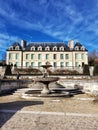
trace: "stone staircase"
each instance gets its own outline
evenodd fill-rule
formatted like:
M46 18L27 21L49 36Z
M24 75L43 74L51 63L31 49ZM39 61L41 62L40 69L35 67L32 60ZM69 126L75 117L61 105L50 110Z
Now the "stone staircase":
M13 94L14 96L21 97L26 91L31 90L33 89L29 88L20 88L22 89L17 89Z

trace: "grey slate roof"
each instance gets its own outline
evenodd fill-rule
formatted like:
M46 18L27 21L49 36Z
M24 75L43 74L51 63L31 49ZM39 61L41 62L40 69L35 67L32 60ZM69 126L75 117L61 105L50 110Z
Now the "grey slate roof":
M32 46L33 47L34 46L35 47L35 52L40 45L42 47L42 51L45 51L45 47L49 46L50 47L50 51L52 51L54 46L56 46L58 51L59 50L59 47L63 46L64 47L64 51L74 51L75 50L76 51L75 48L77 46L79 47L79 50L81 50L81 47L83 47L82 44L78 42L76 42L76 44L74 45L74 48L70 50L70 48L64 42L32 42L25 47L25 49L22 48L22 46L18 42L14 42L10 47L13 46L13 50L15 50L15 48L16 46L19 46L19 50L21 50L22 51L23 50L23 51L30 51ZM84 51L87 51L87 49L84 50ZM9 49L6 49L9 50ZM83 51L83 50L82 51Z
M15 49L15 47L19 46L19 50L23 50L22 49L21 45L17 42L14 42L10 47L12 46L14 51ZM9 50L8 48L7 50Z
M64 50L69 50L68 46L64 43L62 42L34 42L32 43L31 43L28 45L27 46L25 49L26 50L31 50L31 47L35 46L35 50L36 49L40 46L42 46L42 50L45 50L45 47L49 46L51 51L53 47L56 46L57 46L57 49L62 46L64 47Z
M74 49L77 45L79 48L80 51L82 46L83 48L83 45L81 43L77 42L76 43L74 46ZM87 51L86 47L84 50L85 51ZM83 51L83 50L82 49L82 51Z

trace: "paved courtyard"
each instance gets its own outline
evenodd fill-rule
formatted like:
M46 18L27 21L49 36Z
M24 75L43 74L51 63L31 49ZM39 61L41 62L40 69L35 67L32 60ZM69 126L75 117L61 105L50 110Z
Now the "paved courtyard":
M47 130L98 130L98 105L97 101L93 101L95 97L91 97L84 94L79 94L81 95L75 95L74 97L68 98L39 98L27 99L23 99L13 96L14 95L2 96L0 98L0 130L42 130L40 129Z

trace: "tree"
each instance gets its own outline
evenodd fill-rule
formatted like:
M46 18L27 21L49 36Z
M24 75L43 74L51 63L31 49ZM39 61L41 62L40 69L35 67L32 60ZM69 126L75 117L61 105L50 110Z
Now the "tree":
M89 66L94 66L94 59L97 58L98 58L98 51L94 50L88 54L88 58Z

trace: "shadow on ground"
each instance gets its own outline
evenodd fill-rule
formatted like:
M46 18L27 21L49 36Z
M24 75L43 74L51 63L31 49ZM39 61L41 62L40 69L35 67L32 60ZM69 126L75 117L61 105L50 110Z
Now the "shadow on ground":
M44 104L44 102L42 101L13 101L15 102L1 103L0 104L0 128L13 116L16 112L20 110L24 107L28 106L37 105Z

